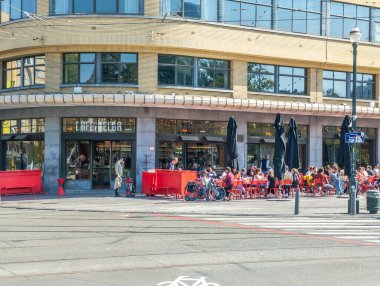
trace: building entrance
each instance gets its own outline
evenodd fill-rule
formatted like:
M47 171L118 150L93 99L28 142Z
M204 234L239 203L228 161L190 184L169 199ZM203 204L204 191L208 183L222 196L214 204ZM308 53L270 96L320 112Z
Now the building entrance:
M115 176L114 163L114 159L117 157L123 157L125 161L124 171L124 175L130 176L131 170L132 146L132 141L97 141L93 143L92 182L94 188L108 189L112 187L112 183Z

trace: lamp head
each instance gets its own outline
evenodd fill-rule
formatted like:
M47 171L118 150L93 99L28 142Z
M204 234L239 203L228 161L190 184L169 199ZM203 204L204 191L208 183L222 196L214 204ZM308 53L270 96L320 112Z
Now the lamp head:
M353 43L359 43L361 38L361 34L362 35L359 28L357 27L353 27L349 34L350 41Z

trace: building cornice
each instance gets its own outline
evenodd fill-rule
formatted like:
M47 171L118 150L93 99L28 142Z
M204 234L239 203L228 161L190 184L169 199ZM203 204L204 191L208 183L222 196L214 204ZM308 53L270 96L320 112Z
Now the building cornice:
M284 102L272 100L246 99L219 97L197 96L169 94L135 94L131 92L124 94L85 94L81 93L77 94L30 94L8 95L0 95L0 110L37 107L70 106L108 106L143 107L155 107L183 109L223 111L233 111L271 113L276 113L306 115L320 115L336 117L341 117L347 114L351 114L351 105L338 104L333 104L298 102ZM380 114L380 109L376 107L357 106L357 114L359 118L379 118Z

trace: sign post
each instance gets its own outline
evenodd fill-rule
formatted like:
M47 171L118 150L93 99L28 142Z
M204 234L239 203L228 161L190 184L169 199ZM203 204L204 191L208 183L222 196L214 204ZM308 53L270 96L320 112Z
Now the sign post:
M359 208L357 198L356 200L357 192L356 171L355 145L352 146L351 155L351 181L349 193L350 193L350 198L348 202L348 212L352 215L354 215L359 212ZM345 134L345 143L348 144L360 144L364 143L365 139L365 135L364 132L351 132Z

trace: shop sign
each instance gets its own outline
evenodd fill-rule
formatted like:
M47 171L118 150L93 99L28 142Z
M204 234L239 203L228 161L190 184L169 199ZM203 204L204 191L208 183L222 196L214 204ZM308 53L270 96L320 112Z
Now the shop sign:
M64 132L77 133L135 133L135 119L131 118L63 118L63 128Z
M122 123L121 121L102 120L98 119L97 122L92 119L88 119L87 121L83 121L83 120L75 122L75 132L111 132L109 133L118 132L123 132Z

